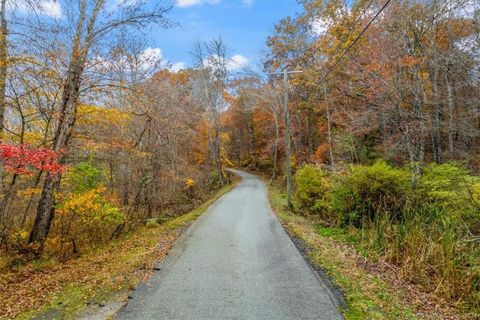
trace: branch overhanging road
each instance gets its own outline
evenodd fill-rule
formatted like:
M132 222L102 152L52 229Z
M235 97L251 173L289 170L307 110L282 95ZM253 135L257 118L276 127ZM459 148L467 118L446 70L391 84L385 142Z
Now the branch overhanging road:
M324 319L333 320L342 318L334 295L303 258L270 209L265 185L257 177L239 171L235 171L242 179L241 183L232 191L224 196L209 208L208 212L201 216L174 247L166 260L159 265L160 271L147 282L138 287L129 303L117 314L117 319L271 319L279 320L288 319Z

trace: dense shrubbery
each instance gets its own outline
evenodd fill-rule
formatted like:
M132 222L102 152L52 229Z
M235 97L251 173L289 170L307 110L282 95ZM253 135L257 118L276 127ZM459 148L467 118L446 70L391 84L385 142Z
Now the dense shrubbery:
M351 224L357 227L370 221L380 218L379 215L386 216L393 219L401 219L403 207L406 205L412 192L410 184L410 177L408 172L402 169L395 168L382 161L379 161L370 166L352 166L350 172L343 176L338 177L333 185L331 192L331 197L332 209L338 216L342 225L346 225Z
M479 309L480 281L480 250L478 240L480 213L479 207L480 179L469 174L468 170L456 164L433 164L426 166L414 189L412 186L409 168L396 168L383 161L378 161L371 165L356 165L349 168L348 172L336 175L328 173L318 167L307 165L297 171L295 178L297 209L306 210L311 213L321 213L321 219L328 222L335 221L338 226L348 227L349 232L353 232L358 243L369 252L386 257L389 261L399 265L403 277L437 291L447 298L468 300Z
M299 208L309 210L310 212L321 213L327 213L329 208L328 198L328 194L330 187L330 180L326 171L312 165L305 165L302 169L298 170L295 176L295 181L296 187L295 198L298 204Z
M124 221L125 217L124 213L120 210L118 200L114 195L108 192L104 184L105 175L102 169L93 165L91 161L80 163L72 167L67 173L65 179L65 186L66 192L58 197L60 201L57 207L57 219L54 225L54 236L48 241L53 242L57 241L59 245L59 250L64 254L71 250L75 255L79 251L81 246L85 244L97 243L108 240L114 227Z
M419 189L417 195L417 201L430 203L430 205L447 212L449 219L461 219L466 223L472 232L480 233L480 178L469 174L468 170L457 165L451 164L431 164L424 169L424 174L419 184Z

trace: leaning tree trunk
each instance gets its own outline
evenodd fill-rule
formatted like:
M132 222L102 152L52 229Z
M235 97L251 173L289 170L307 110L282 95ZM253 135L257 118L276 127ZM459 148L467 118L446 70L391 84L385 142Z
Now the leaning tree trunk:
M103 4L103 0L98 0L87 23L87 3L83 0L80 5L80 12L78 21L72 50L70 63L62 94L62 101L57 129L54 136L53 146L53 150L60 153L68 146L68 142L74 127L81 83L87 55L93 40L94 32L94 26L99 12ZM55 210L55 199L54 195L60 186L61 174L47 174L42 190L41 197L37 209L35 221L29 237L29 243L39 244L37 253L41 253L43 249L43 245L51 227L54 218ZM65 159L65 154L62 154L59 159L59 163L63 163ZM84 32L85 22L87 31L84 39L82 42L82 33Z
M83 70L82 59L73 62L66 81L63 94L61 115L57 129L54 138L53 151L60 152L68 146L68 141L75 122L76 107L78 100L80 81ZM50 230L51 225L53 221L55 210L55 201L54 194L60 185L61 175L48 173L44 182L35 220L32 230L29 237L29 243L36 243L43 244ZM65 157L63 154L58 161L63 162Z

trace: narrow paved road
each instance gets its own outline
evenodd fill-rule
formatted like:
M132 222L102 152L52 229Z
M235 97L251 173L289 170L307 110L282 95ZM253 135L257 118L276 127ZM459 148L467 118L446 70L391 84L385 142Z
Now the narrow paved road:
M140 286L124 309L119 312L117 319L273 319L277 320L290 319L324 319L333 320L342 318L334 302L333 295L304 260L270 209L264 184L257 177L241 172L237 172L243 179L236 189L222 197L198 220L175 246L168 258L158 266L162 269L147 283Z

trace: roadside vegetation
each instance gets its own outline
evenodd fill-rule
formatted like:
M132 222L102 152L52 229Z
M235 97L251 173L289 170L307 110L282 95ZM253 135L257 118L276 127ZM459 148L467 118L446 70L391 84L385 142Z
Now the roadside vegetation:
M272 183L272 203L287 229L306 242L314 262L325 268L343 290L348 304L347 317L354 319L386 318L395 319L479 319L480 283L480 172L478 150L480 133L479 124L479 9L470 0L426 1L358 1L348 4L344 1L301 1L304 10L278 21L267 41L268 49L263 60L265 70L269 72L267 79L253 77L237 80L235 96L223 117L225 130L230 138L226 144L227 155L237 166L268 175L268 181ZM291 72L285 81L279 77L284 70Z
M341 309L346 319L466 319L475 318L475 312L465 312L459 310L458 306L443 299L423 288L403 279L398 276L399 268L376 255L374 259L368 256L372 253L359 245L355 237L346 230L333 227L326 227L313 218L294 213L288 209L285 194L278 185L272 185L269 192L271 205L289 234L304 245L310 262L317 268L321 268L342 294L345 300L345 306Z
M34 316L49 315L53 317L64 319L71 319L88 307L103 307L112 302L125 302L128 297L129 291L133 289L141 282L147 279L155 272L154 265L162 260L168 253L174 243L186 228L213 203L234 187L234 183L219 190L207 201L203 203L193 210L180 216L167 218L162 216L150 219L145 225L134 232L124 235L105 245L99 244L84 251L80 257L73 259L63 260L56 256L45 256L41 259L11 267L3 266L0 270L0 318L30 319Z
M394 287L385 290L388 298L375 297L374 301L387 308L392 307L390 296L394 290L401 289L408 293L410 284L424 294L429 293L446 308L453 308L466 319L477 316L480 309L480 248L477 237L480 219L478 200L480 188L480 179L461 166L454 164L430 164L423 169L424 173L413 188L411 170L407 167L394 167L380 160L370 165L350 165L337 172L331 172L319 166L306 165L297 171L295 177L294 209L295 215L300 215L300 237L314 242L318 239L326 239L333 246L327 256L316 258L321 265L326 264L327 269L338 268L328 259L342 259L335 256L334 246L341 246L343 252L355 251L347 256L357 262L357 269L367 266L362 272L368 274L384 265L391 266L393 273L387 269L384 274L394 278L388 279L387 284ZM443 308L437 303L437 307L427 312L432 318ZM347 282L346 287L346 297L352 296L352 287L353 283ZM287 228L292 217L288 212L285 216ZM342 275L333 276L343 285ZM278 194L273 193L274 203L279 201ZM343 268L342 274L351 272ZM395 310L389 310L389 314L394 315ZM417 307L413 305L412 315ZM352 302L355 310L355 298ZM366 259L363 264L360 258Z
M230 185L231 179L224 169L230 162L225 156L219 118L225 104L224 97L228 75L225 43L221 39L199 44L195 51L195 68L174 72L169 62L162 59L162 51L154 46L148 32L176 26L169 16L174 4L167 1L117 1L89 0L67 1L7 0L0 4L0 316L9 317L58 302L67 313L81 305L80 300L102 292L133 285L143 273L134 271L145 267L148 272L155 257L161 258L177 235L176 229L197 214L187 214L209 199L219 190Z

